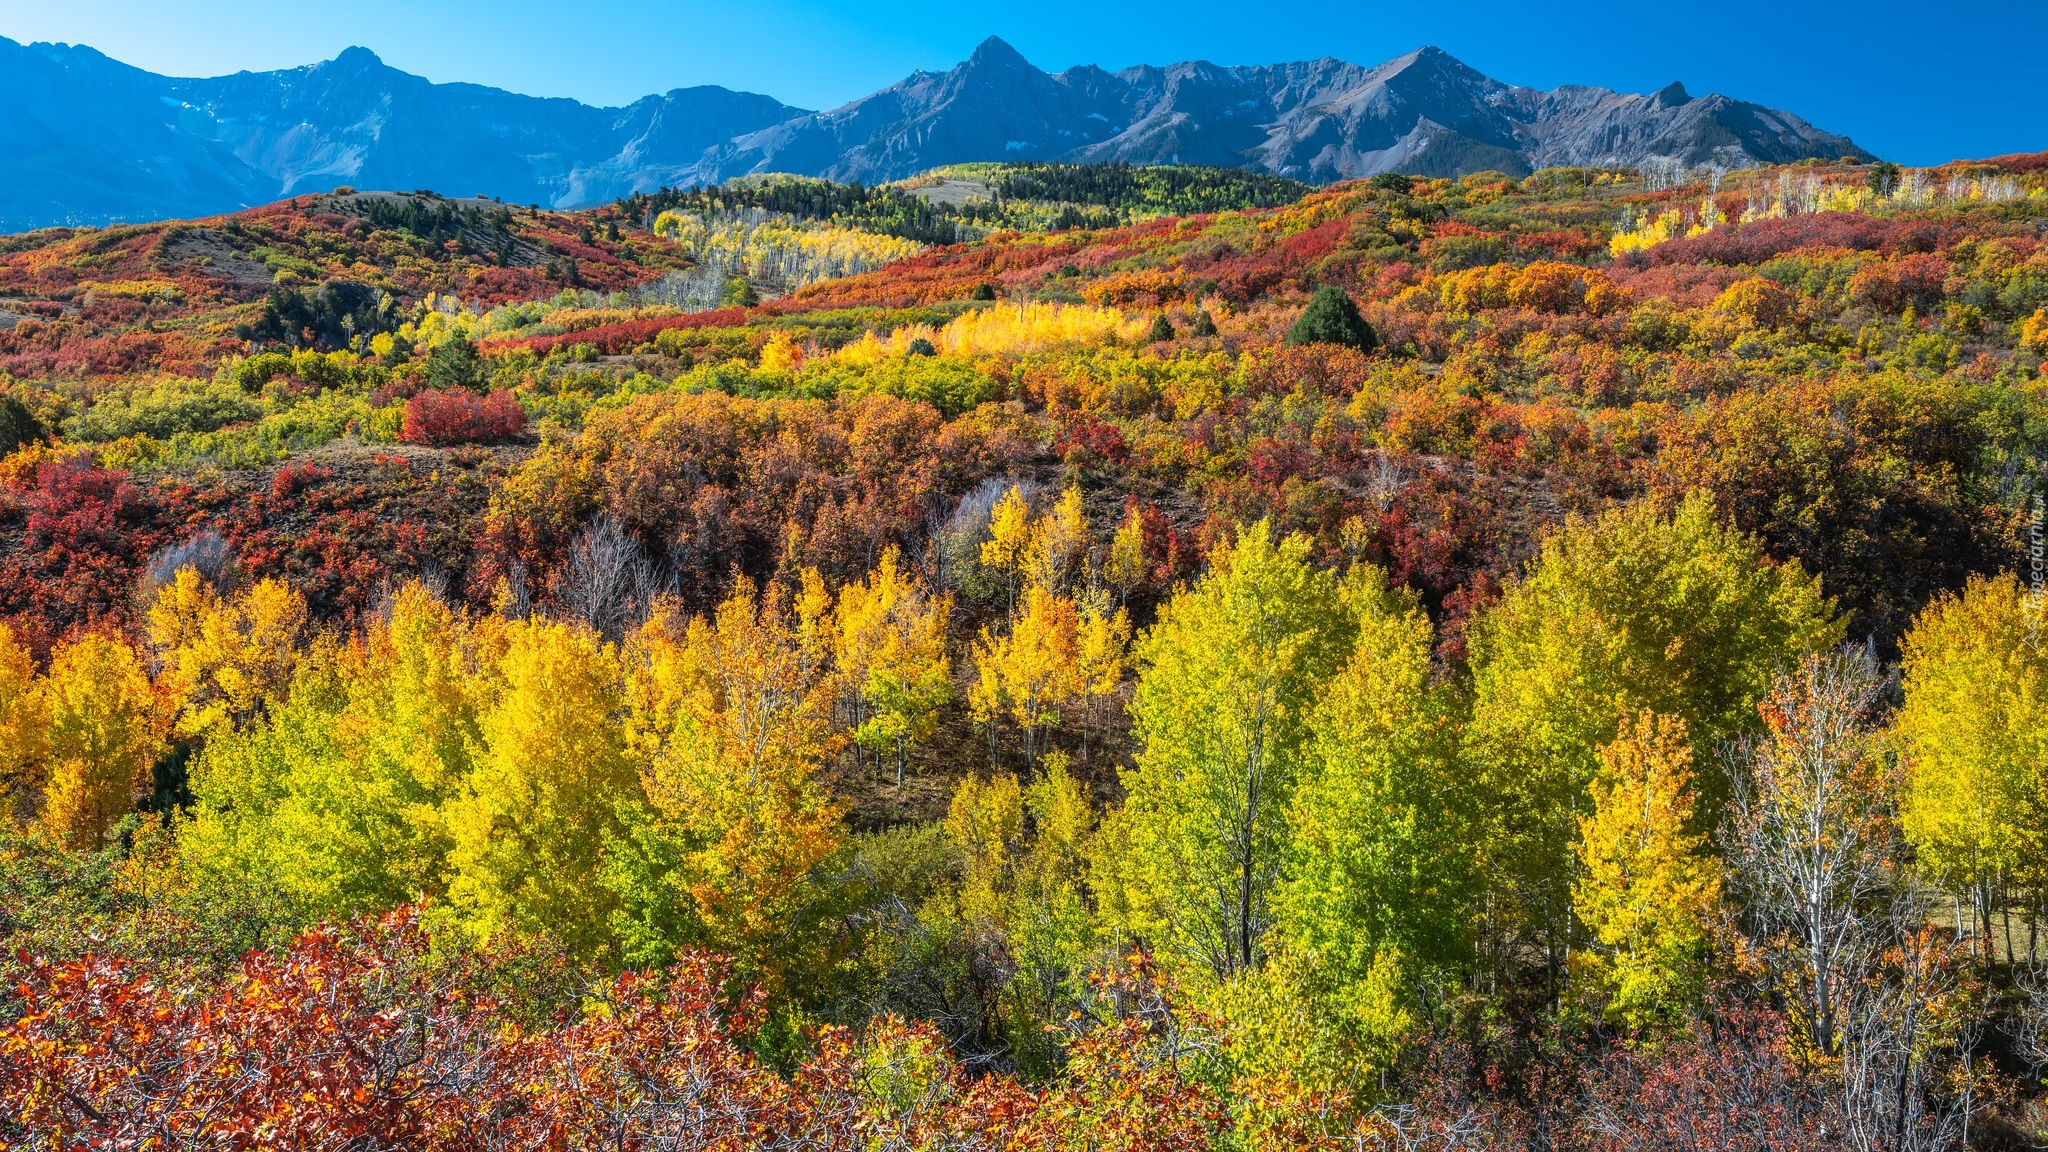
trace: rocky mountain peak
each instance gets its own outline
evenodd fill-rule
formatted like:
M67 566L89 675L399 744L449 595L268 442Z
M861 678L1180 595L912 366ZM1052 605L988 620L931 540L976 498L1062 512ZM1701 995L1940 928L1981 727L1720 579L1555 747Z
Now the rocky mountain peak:
M679 88L614 110L478 86L434 84L388 66L360 45L312 67L202 79L167 78L119 64L84 46L0 42L0 97L11 113L0 126L0 230L211 214L345 182L365 189L431 187L574 208L634 192L775 171L871 182L903 178L942 164L990 160L1211 164L1328 182L1395 170L1434 177L1495 168L1517 174L1548 165L1633 165L1652 158L1720 167L1866 153L1847 138L1820 131L1792 114L1718 96L1694 100L1679 83L1647 96L1574 86L1546 92L1500 83L1432 45L1369 68L1333 58L1230 68L1203 61L1108 70L1088 64L1050 75L994 35L951 71L921 73L826 112L807 112L762 96L714 87Z

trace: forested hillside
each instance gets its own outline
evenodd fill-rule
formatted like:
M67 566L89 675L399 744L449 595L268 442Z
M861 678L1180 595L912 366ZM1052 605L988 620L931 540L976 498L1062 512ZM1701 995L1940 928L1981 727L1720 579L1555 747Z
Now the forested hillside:
M1012 164L943 171L884 189L777 178L635 198L583 214L352 189L192 223L31 233L0 242L0 931L0 1143L9 1147L1315 1149L2018 1148L2047 1142L2048 675L2039 553L2048 480L2048 156L1932 168L1813 163L1711 176L1583 168L1428 180L1391 174L1311 191L1236 173Z

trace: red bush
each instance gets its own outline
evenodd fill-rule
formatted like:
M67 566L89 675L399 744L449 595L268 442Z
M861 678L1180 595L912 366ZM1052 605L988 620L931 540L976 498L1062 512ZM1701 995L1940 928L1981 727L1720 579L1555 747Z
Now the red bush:
M463 443L487 443L500 441L516 435L525 428L526 414L509 392L499 391L484 398L460 389L421 392L407 403L401 439L410 443L439 446Z
M1674 240L1631 255L1627 262L1644 266L1707 264L1756 266L1780 254L1804 248L1839 248L1893 252L1929 252L1950 242L1957 230L1952 226L1907 219L1887 219L1850 213L1830 212L1757 221L1734 228L1717 229L1699 236Z
M298 465L287 465L274 476L271 486L272 497L287 498L307 487L331 477L332 471L314 463L306 462Z
M57 635L74 626L121 618L128 607L133 578L144 556L162 539L155 508L147 493L136 488L124 471L99 468L87 454L44 463L31 476L17 480L9 500L0 501L0 527L13 518L7 505L18 507L23 531L0 563L0 614L19 614L44 621L49 632Z
M622 355L651 340L663 330L734 326L745 322L747 310L740 308L724 308L685 315L627 321L558 335L486 342L481 349L488 354L499 354L519 348L528 349L539 357L557 350L587 343L607 355Z
M1070 465L1085 467L1101 463L1120 464L1128 459L1128 447L1122 432L1114 425L1089 417L1066 430L1056 447L1059 454Z
M552 1026L517 1027L482 990L490 981L473 957L437 958L412 908L377 921L307 933L278 955L252 950L226 979L202 988L135 962L90 956L64 964L25 959L19 971L18 1014L0 1032L0 1146L63 1149L167 1147L223 1149L516 1149L735 1152L740 1149L950 1148L963 1152L1072 1149L1085 1131L1093 1147L1141 1152L1194 1152L1211 1146L1225 1120L1212 1089L1188 1075L1165 1004L1149 982L1129 978L1103 993L1135 1008L1071 1038L1069 1069L1041 1093L1000 1074L972 1078L951 1058L935 1028L882 1017L862 1033L823 1028L814 1055L786 1076L756 1060L744 1041L763 1016L759 990L732 987L722 963L692 953L662 975L625 975L589 990L598 1009Z

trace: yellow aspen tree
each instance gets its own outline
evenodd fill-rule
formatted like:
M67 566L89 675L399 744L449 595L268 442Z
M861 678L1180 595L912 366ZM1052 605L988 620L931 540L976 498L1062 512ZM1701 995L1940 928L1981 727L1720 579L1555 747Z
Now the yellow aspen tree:
M49 712L42 692L37 683L33 656L7 623L0 622L0 817L15 811L20 802L41 789L49 750Z
M444 819L452 842L450 899L471 931L483 938L549 936L591 953L601 953L610 942L610 916L615 904L598 881L608 843L620 833L619 806L638 795L638 780L616 722L624 699L616 653L588 628L538 619L511 625L497 671L504 687L480 724L481 748L459 794L449 801Z
M85 851L103 846L107 832L131 807L161 747L160 701L135 652L123 642L103 635L87 635L56 650L43 690L49 711L50 759L41 820L69 847Z
M1636 1029L1679 1023L1700 989L1713 920L1722 893L1722 870L1695 827L1691 742L1682 719L1646 712L1623 720L1615 739L1599 750L1601 767L1590 788L1592 812L1579 820L1579 876L1573 890L1573 910L1596 944L1574 956L1574 975L1596 989L1610 1019Z
M1031 581L1056 589L1064 582L1077 557L1086 553L1089 529L1079 488L1068 487L1047 515L1040 518L1033 533Z
M1468 758L1490 808L1485 867L1501 892L1488 923L1489 947L1500 955L1534 942L1560 965L1571 940L1572 849L1590 782L1601 767L1597 749L1612 741L1621 720L1645 710L1682 718L1693 741L1701 799L1718 806L1730 788L1714 752L1723 742L1756 731L1759 701L1783 662L1839 643L1845 626L1820 586L1795 563L1771 564L1760 541L1725 524L1706 495L1696 493L1667 515L1648 503L1613 509L1593 521L1574 517L1543 543L1541 554L1468 629L1473 707L1465 731Z
M687 914L640 943L643 953L695 943L726 953L773 987L815 958L809 950L823 895L819 869L843 841L842 811L817 777L841 741L830 723L834 691L828 659L830 616L821 578L807 570L794 604L785 604L776 585L761 599L743 585L710 618L681 619L671 611L656 615L635 639L629 724L655 820L649 832L674 868L619 878L631 906L656 909L676 894L687 902Z
M867 720L870 705L865 692L870 670L889 640L888 620L909 590L897 567L897 551L892 545L875 569L862 580L847 584L840 592L833 614L834 665L838 674L838 700L847 727L856 730Z
M1039 737L1044 728L1059 723L1061 707L1081 691L1079 613L1074 600L1035 584L1026 590L1023 608L1007 636L997 636L985 628L973 651L978 677L968 697L975 720L991 725L991 755L996 754L995 726L1005 717L1020 729L1026 762L1034 762L1041 753Z
M363 740L378 744L380 753L401 765L418 786L437 796L446 796L473 766L473 752L483 743L479 722L497 689L488 675L502 653L503 629L496 618L486 617L481 628L461 617L420 582L405 583L393 599L389 622L371 630L369 642L373 672L349 712L360 719Z
M842 589L835 613L835 658L843 699L849 706L856 745L878 754L893 747L897 761L897 785L901 786L908 746L926 741L936 727L938 711L952 696L951 666L945 643L952 602L949 596L931 596L900 564L900 551L892 545L866 580Z
M1016 869L1016 893L1008 927L1009 949L1018 967L1020 993L1033 998L1026 1008L1035 1027L1028 1033L1043 1036L1065 1015L1055 1006L1080 995L1085 986L1084 959L1095 943L1094 922L1085 895L1084 872L1096 816L1083 786L1072 776L1066 755L1053 751L1042 758L1023 798L1033 831L1029 847Z
M300 655L290 693L266 707L261 723L212 731L190 766L194 805L178 828L181 858L194 874L258 882L307 914L344 918L445 895L450 849L445 820L485 745L480 720L502 688L497 670L480 674L501 652L481 642L502 632L489 616L476 628L415 581L399 587L388 609L351 643L316 642Z
M1262 965L1292 834L1287 816L1304 763L1314 701L1346 659L1357 637L1357 623L1343 605L1332 577L1310 562L1311 541L1299 533L1276 541L1269 522L1244 527L1235 543L1215 550L1209 572L1197 585L1175 596L1139 645L1140 671L1131 708L1140 750L1135 767L1121 774L1127 798L1098 835L1094 886L1113 924L1152 941L1164 958L1226 980Z
M1030 574L1039 550L1039 527L1032 519L1020 489L1013 485L999 501L990 514L990 538L981 545L980 562L999 576L1006 591L1008 611L1015 615L1019 590Z
M1076 678L1084 709L1082 756L1086 758L1090 736L1101 721L1105 706L1121 688L1128 663L1132 631L1127 611L1120 607L1111 613L1105 603L1092 602L1096 597L1081 607L1078 619Z
M1015 777L1006 773L985 777L970 775L955 790L945 822L945 835L962 862L963 876L959 899L962 919L984 931L999 930L1006 917L1006 901L1013 864L1022 847L1025 810L1023 790Z
M1129 511L1112 539L1103 569L1103 579L1117 593L1119 606L1126 604L1130 593L1148 578L1142 517L1134 506Z
M1992 578L1972 578L1960 596L1944 595L1923 611L1903 643L1904 699L1892 727L1905 769L1900 821L1921 865L1960 900L1969 899L1971 917L1988 930L2015 887L2030 890L2037 901L2048 880L2048 652L2039 641L2048 627L2048 609L2012 573ZM2010 956L2014 947L2008 922L2006 948Z
M150 645L164 667L164 683L182 705L175 727L184 736L199 736L218 727L242 726L288 691L308 612L303 597L278 580L265 579L229 598L220 597L193 567L186 566L160 591L147 616Z

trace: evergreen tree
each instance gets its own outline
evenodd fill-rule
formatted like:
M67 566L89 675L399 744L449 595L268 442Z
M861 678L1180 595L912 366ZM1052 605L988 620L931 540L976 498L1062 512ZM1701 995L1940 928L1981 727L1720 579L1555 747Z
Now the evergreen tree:
M1325 285L1317 290L1307 307L1287 333L1285 343L1290 346L1318 343L1339 345L1369 352L1378 346L1378 336L1360 314L1355 302L1340 287Z
M23 403L13 396L0 395L0 457L4 457L29 444L45 442L49 433Z
M481 390L485 382L483 367L475 345L463 338L457 337L434 348L426 361L425 374L428 384L435 389L459 388Z
M759 302L758 292L746 277L736 276L727 281L720 293L720 304L724 307L736 307L747 308L756 306Z

